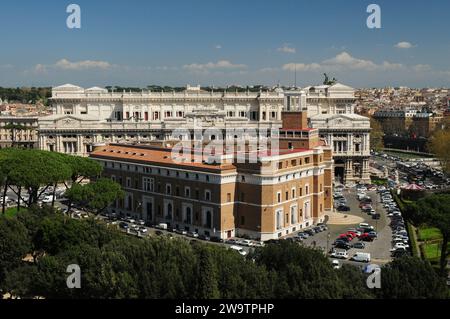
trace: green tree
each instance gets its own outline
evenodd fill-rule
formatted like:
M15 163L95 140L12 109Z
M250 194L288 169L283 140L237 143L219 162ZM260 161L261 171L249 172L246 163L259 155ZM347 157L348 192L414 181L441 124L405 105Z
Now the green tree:
M447 173L450 173L450 120L448 119L443 121L442 125L434 132L429 140L428 145L428 149L440 159L443 170Z
M73 184L71 188L65 193L71 203L74 202L83 205L85 205L97 215L104 211L106 208L116 200L124 197L124 192L119 184L107 178L101 178L86 185Z
M32 246L30 237L28 236L28 232L24 225L16 219L0 218L0 285L3 281L8 271L10 271L17 267L22 263L22 259L30 252Z
M417 226L424 224L438 228L442 234L442 238L440 262L440 269L442 274L444 275L447 264L447 257L449 256L448 249L448 244L450 236L450 194L446 193L440 194L433 194L420 199L414 204L410 205L407 209L407 216Z
M198 265L198 282L197 286L196 297L200 299L215 299L219 298L218 284L217 279L217 271L214 262L210 253L206 247L202 247L198 255L199 262Z
M429 262L421 260L414 257L406 256L395 260L382 268L381 275L381 290L377 290L379 297L387 299L435 299L448 298L448 292L444 280L436 274Z
M380 124L376 119L372 118L370 120L371 129L370 136L370 147L376 151L381 151L384 147L384 140L383 142L384 133Z

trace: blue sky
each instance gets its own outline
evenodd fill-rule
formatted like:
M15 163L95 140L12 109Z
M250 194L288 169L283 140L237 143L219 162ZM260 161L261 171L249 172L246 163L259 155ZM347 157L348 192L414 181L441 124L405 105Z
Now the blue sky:
M297 70L297 84L301 86L322 82L322 72L327 72L342 82L357 87L404 85L416 87L450 86L450 0L415 1L398 0L394 1L336 0L310 1L270 0L215 0L155 1L133 0L124 1L82 0L63 1L59 0L3 0L0 5L0 86L52 86L70 82L83 86L103 85L145 86L151 84L178 85L192 84L213 85L249 84L292 85L294 81L294 70ZM66 8L71 2L81 6L81 29L71 30L66 27ZM367 7L371 2L381 6L381 29L367 29Z

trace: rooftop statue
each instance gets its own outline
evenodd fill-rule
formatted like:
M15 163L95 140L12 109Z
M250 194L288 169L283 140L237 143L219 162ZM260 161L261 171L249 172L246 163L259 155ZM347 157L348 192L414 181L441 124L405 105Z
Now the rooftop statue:
M325 73L324 72L324 76L325 78L323 84L326 85L333 85L337 83L337 80L334 76L332 80L329 80L329 78L327 74Z

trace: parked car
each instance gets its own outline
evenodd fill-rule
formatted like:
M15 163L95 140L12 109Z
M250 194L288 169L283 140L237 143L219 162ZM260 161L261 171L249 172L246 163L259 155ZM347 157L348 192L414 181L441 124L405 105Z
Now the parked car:
M198 238L199 236L197 232L193 231L189 232L188 235L189 237Z
M340 267L340 265L339 260L335 260L337 259L333 260L332 261L332 265L333 269L339 269Z
M149 230L145 227L139 227L139 231L142 233L147 233L148 231Z
M43 200L42 198L42 203L51 203L53 201L53 197L49 195L48 196L44 196Z
M120 222L119 225L120 228L125 230L129 228L128 224L124 222Z
M297 232L297 237L304 239L308 238L309 236L307 233L303 232L299 232L298 234Z
M364 241L368 241L370 242L374 240L374 237L369 236L369 234L367 233L363 233L359 238L359 240Z
M317 226L312 229L317 233L322 232L322 228Z
M314 236L315 232L313 230L309 229L304 231L306 232L304 233L306 233L310 236Z
M344 250L345 251L339 250L340 251L335 250L331 253L331 257L335 258L344 259L348 259L348 253Z
M340 211L349 211L351 210L349 206L345 205L341 205L337 207L337 210Z
M243 256L247 255L247 252L243 250L243 248L239 246L232 245L231 247L230 245L230 249L231 249L238 252L239 254Z
M214 236L209 239L213 242L217 242L222 243L225 241L219 237Z
M365 248L365 244L362 242L358 242L356 243L355 243L351 246L354 248L359 249L363 249Z
M209 241L212 239L210 237L203 234L201 235L199 235L198 238L202 240Z
M248 240L243 240L242 243L242 245L250 247L253 246L253 245L252 241Z
M338 242L335 246L335 248L338 248L347 250L351 249L351 247L348 243Z

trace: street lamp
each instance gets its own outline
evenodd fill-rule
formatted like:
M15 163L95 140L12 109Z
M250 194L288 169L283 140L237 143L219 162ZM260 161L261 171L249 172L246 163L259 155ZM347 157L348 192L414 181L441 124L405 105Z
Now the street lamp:
M327 238L327 249L326 253L328 254L329 250L329 242L331 237L331 233L329 232L328 231Z

